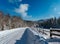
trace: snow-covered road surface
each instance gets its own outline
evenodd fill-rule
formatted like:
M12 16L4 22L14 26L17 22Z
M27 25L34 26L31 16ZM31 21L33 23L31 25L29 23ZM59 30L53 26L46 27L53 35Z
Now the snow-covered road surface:
M38 33L37 33L32 30L28 28L18 28L9 30L1 31L0 32L0 44L48 44L43 37L39 36Z
M60 38L56 39L58 38L52 39L50 39L49 36L49 30L44 29L45 31L44 35L43 33L39 32L36 30L30 29L32 28L25 27L23 28L17 28L3 31L0 31L0 44L60 44ZM45 34L46 32L47 34L46 36ZM42 31L41 29L40 31ZM54 33L54 32L53 31L53 33Z
M60 42L51 42L48 44L60 44Z
M18 28L16 29L7 30L3 31L0 31L0 44L15 44L16 40L17 40L22 37L23 34L26 28Z

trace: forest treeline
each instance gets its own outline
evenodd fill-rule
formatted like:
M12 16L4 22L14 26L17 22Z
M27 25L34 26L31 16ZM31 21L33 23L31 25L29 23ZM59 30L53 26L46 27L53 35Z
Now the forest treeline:
M13 29L14 28L27 27L31 27L34 23L31 21L24 20L19 16L10 16L10 14L3 15L5 14L1 11L0 12L0 30Z
M40 20L38 21L39 27L44 28L60 28L60 17L58 18L55 17L53 18L42 20Z

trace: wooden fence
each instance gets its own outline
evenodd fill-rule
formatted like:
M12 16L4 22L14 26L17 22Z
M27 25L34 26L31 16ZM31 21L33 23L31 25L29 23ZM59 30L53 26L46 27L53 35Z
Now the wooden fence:
M60 36L60 29L52 29L54 28L50 29L46 29L40 28L35 28L34 30L40 33L42 33L42 36L44 34L48 36L48 34L51 39L53 35L58 36Z
M51 39L53 35L58 36L60 36L60 28L59 30L57 29L51 29L50 32L50 37Z

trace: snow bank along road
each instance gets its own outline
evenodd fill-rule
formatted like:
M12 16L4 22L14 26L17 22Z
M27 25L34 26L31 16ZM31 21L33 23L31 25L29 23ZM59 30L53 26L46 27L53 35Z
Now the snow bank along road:
M49 44L60 44L60 29L42 29L42 28L36 28L33 30L40 34L39 35L44 37ZM52 37L53 39L50 38L50 34L52 34ZM53 30L52 32L51 30ZM51 31L51 32L50 32ZM54 34L53 33L54 33ZM59 35L59 36L58 36Z
M1 31L0 32L0 44L48 44L45 40L44 38L34 31L29 28L18 28L9 30Z

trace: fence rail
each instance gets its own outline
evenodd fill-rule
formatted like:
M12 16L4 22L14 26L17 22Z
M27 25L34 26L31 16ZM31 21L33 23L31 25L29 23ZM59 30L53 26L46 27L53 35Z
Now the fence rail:
M46 34L45 35L50 37L51 39L53 35L58 36L60 36L60 29L47 29L39 28L35 28L33 29L41 34L42 32L42 35Z
M51 28L50 33L50 34L51 39L53 35L58 36L60 36L60 30L54 29L56 30L52 30Z

